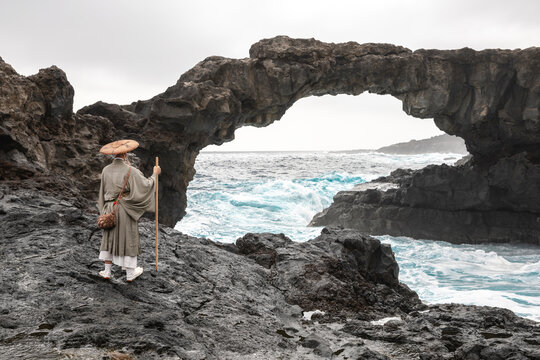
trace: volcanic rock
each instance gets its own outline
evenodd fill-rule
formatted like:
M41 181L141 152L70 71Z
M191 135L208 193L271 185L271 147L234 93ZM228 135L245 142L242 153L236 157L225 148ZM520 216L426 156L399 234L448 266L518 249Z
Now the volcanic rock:
M540 48L509 50L412 50L388 44L325 43L312 39L295 39L280 36L260 41L251 47L249 59L231 59L215 56L207 58L181 76L177 83L151 99L121 106L99 102L71 114L73 91L62 71L54 67L42 70L36 76L22 77L0 59L0 160L2 164L0 179L24 179L47 176L42 181L66 183L68 188L76 187L83 196L79 202L89 204L97 192L98 177L105 160L97 155L100 147L113 139L133 138L141 144L134 154L143 171L150 173L156 154L164 170L160 183L162 198L161 220L172 226L185 215L187 186L194 176L194 165L197 154L205 146L234 140L234 131L241 126L267 126L279 119L294 102L304 97L343 94L358 95L365 91L378 94L388 94L402 100L404 112L419 118L434 118L436 125L446 133L463 138L474 163L483 169L522 153L533 167L540 163ZM516 216L526 215L527 226L537 212L523 205ZM520 192L511 186L512 176L500 180L497 186L511 192ZM442 204L453 202L447 194ZM479 217L470 216L472 222ZM511 205L507 210L515 212ZM446 211L456 211L450 207Z
M310 223L311 226L341 226L355 229L375 235L387 234L397 236L401 235L421 239L442 240L454 243L519 242L540 245L540 171L540 164L534 163L523 153L499 160L496 164L483 168L469 161L460 166L432 165L417 171L398 169L389 176L377 179L371 184L365 184L360 188L340 192L334 196L333 202L330 206L314 216ZM381 191L381 184L397 184L398 186Z
M3 184L0 188L0 245L2 288L0 295L0 357L32 359L61 358L94 359L98 358L185 359L328 359L445 359L452 358L501 359L505 358L536 359L540 356L537 340L540 336L540 325L503 309L458 305L423 305L416 294L398 281L398 265L389 246L352 230L324 228L320 236L305 243L295 243L282 234L247 234L234 244L223 244L184 235L165 226L159 228L159 271L154 271L154 223L143 221L140 225L143 254L139 259L146 271L132 283L125 282L125 273L115 266L111 281L100 278L98 272L104 264L97 259L101 233L96 227L95 216L79 209L72 200L59 200L48 192L22 188L14 191ZM324 311L308 320L304 313L316 310ZM265 254L271 255L271 261L260 261ZM399 320L380 321L389 317Z

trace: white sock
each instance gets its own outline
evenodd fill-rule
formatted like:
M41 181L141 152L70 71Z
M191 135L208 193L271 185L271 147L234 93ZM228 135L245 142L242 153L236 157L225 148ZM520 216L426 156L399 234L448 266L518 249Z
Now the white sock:
M135 269L133 268L125 268L126 270L126 276L129 280L130 279L134 276L134 273Z
M107 276L108 274L110 277L112 266L112 264L106 263L105 264L105 270L104 270Z

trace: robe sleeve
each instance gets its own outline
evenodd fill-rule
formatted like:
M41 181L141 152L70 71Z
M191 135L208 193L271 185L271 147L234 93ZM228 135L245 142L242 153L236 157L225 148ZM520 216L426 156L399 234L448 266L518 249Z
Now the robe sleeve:
M155 212L155 174L148 178L143 175L141 171L131 166L131 173L128 181L129 187L129 194L121 199L119 205L123 207L126 212L132 219L137 220L146 212Z

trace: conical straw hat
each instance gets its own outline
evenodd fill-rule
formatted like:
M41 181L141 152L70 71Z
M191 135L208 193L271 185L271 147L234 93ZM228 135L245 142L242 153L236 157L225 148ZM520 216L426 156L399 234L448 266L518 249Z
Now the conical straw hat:
M100 153L108 155L114 155L124 153L126 153L135 149L140 145L137 141L125 139L126 140L121 140L115 141L105 145L100 149Z

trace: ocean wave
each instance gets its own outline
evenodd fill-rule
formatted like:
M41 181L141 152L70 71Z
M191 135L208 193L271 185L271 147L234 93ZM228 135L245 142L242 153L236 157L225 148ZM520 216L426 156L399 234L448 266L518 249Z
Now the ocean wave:
M523 254L530 254L530 246L513 246L513 252L508 245L457 245L437 241L417 240L405 237L386 236L377 236L382 242L391 244L400 267L400 279L418 293L421 299L430 303L453 302L468 304L504 307L510 309L519 315L540 321L540 286L534 286L540 276L540 255L536 254L534 258L524 259Z

